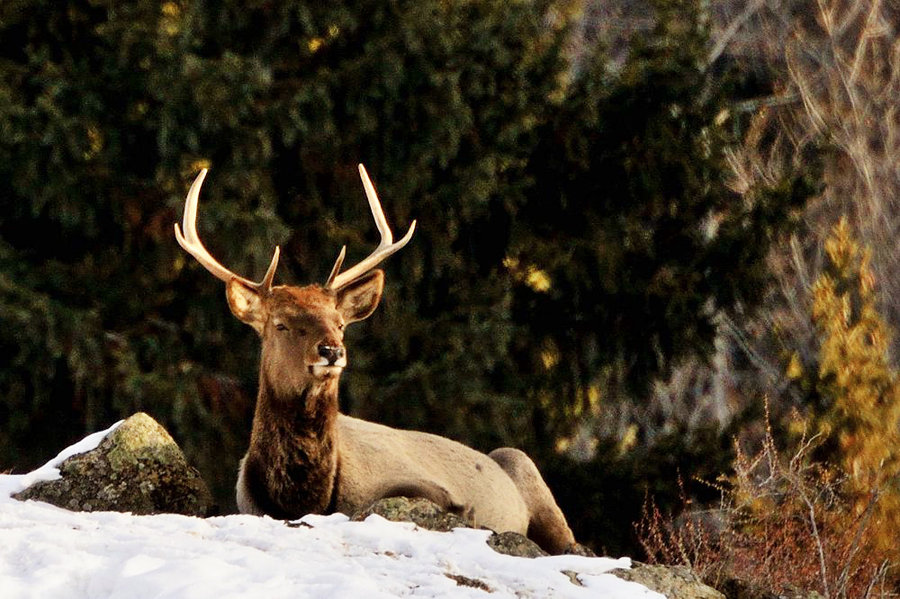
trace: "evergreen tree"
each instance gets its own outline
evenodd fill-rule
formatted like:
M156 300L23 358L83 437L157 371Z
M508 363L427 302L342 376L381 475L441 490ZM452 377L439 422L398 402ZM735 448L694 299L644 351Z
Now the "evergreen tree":
M341 244L348 244L352 263L377 241L354 165L365 162L396 229L417 218L419 226L413 241L387 264L388 285L380 310L347 333L352 365L343 379L346 410L384 423L437 431L487 450L499 444L523 445L544 416L575 418L577 404L591 406L608 380L636 390L678 358L710 345L715 311L752 305L768 245L806 190L798 180L739 199L724 186L729 87L697 64L706 36L696 3L660 2L659 25L616 76L605 73L603 54L568 87L564 56L565 25L548 26L552 2L365 0L357 3L259 2L10 0L0 5L0 353L10 357L0 365L0 467L23 469L39 463L67 442L141 408L161 420L211 482L222 504L231 502L235 465L245 445L257 374L255 334L230 316L219 283L179 249L171 234L188 185L201 167L211 167L201 202L199 229L212 254L238 273L258 279L277 243L283 247L280 283L322 282ZM552 452L554 435L536 441Z
M521 226L512 263L521 281L516 294L516 319L527 324L536 341L519 349L525 370L544 373L531 393L551 418L571 421L571 415L597 413L601 402L620 402L645 394L655 377L664 376L683 356L709 354L716 332L716 317L722 312L737 315L754 307L767 280L765 258L772 241L791 224L791 211L802 205L812 189L799 175L741 196L729 189L725 149L737 142L729 115L732 101L730 74L707 71L705 61L708 38L702 1L662 0L655 2L657 25L647 39L636 39L629 58L620 71L610 73L601 53L577 80L557 113L542 129L527 171L534 182L517 221Z
M508 311L509 282L503 271L510 226L510 211L520 193L522 173L537 123L545 120L564 65L560 53L561 32L545 28L542 3L472 2L373 2L348 22L321 26L310 60L298 64L277 96L273 112L285 118L308 118L313 126L296 140L281 139L276 176L284 192L280 209L289 222L300 223L286 245L287 263L301 280L322 280L338 247L347 242L351 259L370 251L375 235L355 170L355 161L366 162L391 221L398 228L416 217L419 224L414 240L389 263L386 296L373 318L349 332L354 368L345 378L347 410L391 424L434 431L487 448L502 442L517 444L521 429L509 415L525 403L509 392L508 343L513 330Z
M209 156L238 156L242 168L225 169L237 184L245 184L264 167L265 145L259 139L256 124L245 119L267 78L224 57L206 64L188 50L194 47L198 19L179 4L150 2L102 3L15 1L0 5L0 189L4 207L0 220L0 319L2 352L9 357L0 372L1 461L19 469L35 465L66 443L141 408L167 423L195 460L215 467L216 459L204 445L209 435L219 436L226 451L239 447L225 422L197 397L198 386L207 388L206 400L222 394L247 411L234 379L222 378L218 371L251 375L252 340L224 339L228 315L221 313L221 291L198 277L177 278L187 261L172 240L172 225L184 193L184 180ZM284 229L250 184L241 204L233 202L216 211L224 223L242 218L241 246L251 255L263 245L269 251L273 235Z
M544 119L563 67L559 47L563 32L545 27L545 3L373 1L349 5L299 2L98 2L15 0L0 5L0 228L0 351L11 358L0 366L0 464L21 469L42 461L64 443L141 408L165 423L227 504L255 390L257 342L253 333L231 319L220 286L174 244L172 225L179 217L187 185L202 166L212 168L203 193L199 228L213 254L237 272L257 278L277 242L284 248L280 282L321 282L342 243L350 246L350 260L371 250L375 235L354 164L367 163L393 224L420 220L415 241L388 265L389 289L377 316L349 333L354 367L345 378L349 410L387 422L428 428L471 440L498 434L480 410L504 389L495 367L503 360L510 327L503 301L509 287L497 278L509 232L508 204L517 196L534 126Z

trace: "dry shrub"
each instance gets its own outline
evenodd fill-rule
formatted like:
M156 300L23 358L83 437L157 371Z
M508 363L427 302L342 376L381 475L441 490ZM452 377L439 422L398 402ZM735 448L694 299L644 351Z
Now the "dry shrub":
M812 460L811 455L819 439L800 440L789 459L777 450L771 430L767 430L762 449L750 455L738 449L732 476L715 484L721 492L721 504L712 510L695 510L686 500L684 512L676 518L664 516L651 501L646 502L643 519L636 525L637 533L651 563L683 564L692 567L708 584L733 593L735 588L752 589L755 596L777 595L814 591L826 598L867 598L896 597L900 588L897 566L872 537L876 531L872 515L879 500L878 489L872 491L866 508L859 514L843 492L848 478L838 470Z
M719 536L707 517L715 517L715 510L705 511L691 510L691 502L684 491L683 481L679 478L679 485L682 491L682 514L676 518L663 514L652 497L645 498L641 520L635 524L638 539L651 563L689 566L701 579L714 584L720 581L722 571L720 565Z
M757 7L757 3L715 0L729 21L742 22L741 29L732 37L723 33L722 40L729 40L728 50L747 64L765 63L772 78L772 95L736 104L735 115L747 132L742 146L734 148L729 158L734 175L731 184L739 195L778 178L785 170L806 169L823 183L820 197L810 202L802 213L799 231L771 252L770 264L775 280L760 311L748 322L723 321L716 355L728 370L697 370L698 377L739 383L738 401L716 401L716 405L727 409L718 418L725 420L765 394L773 399L773 409L780 414L807 401L785 374L786 358L796 356L805 368L816 368L820 336L809 316L813 300L811 289L826 264L825 241L835 223L845 216L856 238L871 250L871 269L879 282L878 309L890 326L900 331L900 233L900 83L900 3L888 0L791 0L769 1L748 21L740 10ZM900 359L900 337L896 337L888 352L895 367Z

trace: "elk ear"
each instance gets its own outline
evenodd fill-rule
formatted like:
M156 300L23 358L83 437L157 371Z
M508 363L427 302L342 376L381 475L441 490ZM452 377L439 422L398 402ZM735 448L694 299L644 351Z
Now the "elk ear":
M232 312L238 319L254 328L261 335L265 321L263 302L258 291L249 287L237 279L232 277L227 284L226 289L227 301Z
M384 274L382 270L375 270L351 282L337 290L337 309L347 323L363 320L372 314L378 305L381 298L384 285Z

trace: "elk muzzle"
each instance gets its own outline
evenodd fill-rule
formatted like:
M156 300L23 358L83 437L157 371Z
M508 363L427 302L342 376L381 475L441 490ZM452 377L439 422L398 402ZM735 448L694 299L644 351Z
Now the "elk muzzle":
M317 365L328 366L333 366L344 367L346 364L346 355L344 347L340 345L336 345L320 344L317 349L318 355L324 362L320 361Z
M319 359L309 367L311 373L314 377L327 379L336 378L347 364L346 351L342 344L325 343L321 343L315 347Z

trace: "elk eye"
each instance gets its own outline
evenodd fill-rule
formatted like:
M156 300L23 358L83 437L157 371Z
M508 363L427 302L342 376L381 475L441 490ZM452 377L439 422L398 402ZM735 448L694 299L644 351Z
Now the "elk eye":
M337 328L342 331L343 329L344 331L345 324L342 322L338 324Z
M276 325L276 329L279 331L286 331L289 329L288 328L285 324L281 323L277 323Z

